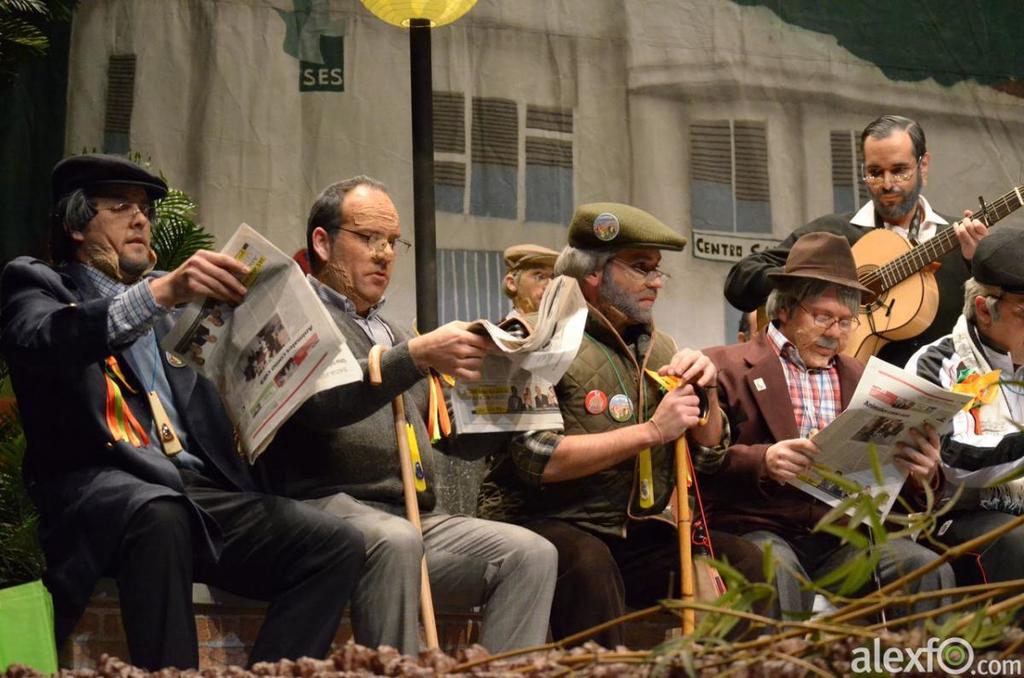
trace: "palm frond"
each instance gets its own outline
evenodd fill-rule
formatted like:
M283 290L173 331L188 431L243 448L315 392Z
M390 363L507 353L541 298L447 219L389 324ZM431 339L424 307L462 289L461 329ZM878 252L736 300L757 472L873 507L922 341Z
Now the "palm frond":
M157 222L153 229L152 246L158 257L156 266L160 270L174 270L198 250L212 248L215 243L214 237L194 221L196 205L186 194L176 189L170 189L167 196L157 203Z

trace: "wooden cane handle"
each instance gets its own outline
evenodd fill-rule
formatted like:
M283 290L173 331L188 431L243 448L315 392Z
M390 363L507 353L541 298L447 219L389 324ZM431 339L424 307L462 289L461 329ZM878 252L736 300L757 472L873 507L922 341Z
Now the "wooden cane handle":
M378 386L382 385L381 359L386 348L380 345L374 345L370 350L368 356L368 363L367 367L371 385Z

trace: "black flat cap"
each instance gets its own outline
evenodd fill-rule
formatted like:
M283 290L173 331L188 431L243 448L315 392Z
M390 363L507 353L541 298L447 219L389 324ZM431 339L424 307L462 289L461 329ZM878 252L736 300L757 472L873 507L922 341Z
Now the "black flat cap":
M1005 227L988 234L978 245L972 260L972 275L977 282L1000 287L1005 292L1024 294L1024 229Z
M156 200L164 197L167 193L167 185L162 179L150 173L141 167L119 156L100 154L85 154L66 158L57 163L52 172L52 190L54 203L78 188L88 188L112 184L136 185L145 189L150 200Z

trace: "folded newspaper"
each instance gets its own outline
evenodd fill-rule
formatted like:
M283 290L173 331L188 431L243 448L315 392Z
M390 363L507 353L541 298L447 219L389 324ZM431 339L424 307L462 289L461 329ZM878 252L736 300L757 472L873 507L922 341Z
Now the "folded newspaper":
M812 437L821 451L815 462L868 490L874 498L885 492L888 498L881 506L880 519L886 519L907 477L892 461L899 442L911 442L909 431L913 427L922 430L925 423L931 424L940 436L949 430L953 416L970 400L970 396L949 392L919 377L875 357L871 357L848 406L833 422ZM792 481L793 485L831 506L837 506L848 494L834 483L812 471L806 475ZM882 475L882 482L878 483L872 468L869 449L874 444Z
M296 262L249 226L243 223L221 251L249 266L252 272L242 281L249 290L238 307L210 298L185 305L171 331L164 338L161 346L214 383L236 428L244 455L251 465L271 442L277 430L305 400L318 391L362 379L362 371L335 324Z
M473 433L551 429L561 428L563 424L554 388L575 357L581 343L587 316L587 305L575 279L560 275L549 283L541 300L535 324L526 336L517 336L487 320L479 320L468 329L487 334L502 352L486 356L483 362L481 380L473 382L457 381L452 396L456 428L461 433Z

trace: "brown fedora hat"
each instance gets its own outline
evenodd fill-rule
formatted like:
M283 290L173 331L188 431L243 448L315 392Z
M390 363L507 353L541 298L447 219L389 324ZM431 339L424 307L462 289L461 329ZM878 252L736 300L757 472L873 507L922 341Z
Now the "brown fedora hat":
M774 269L766 275L770 278L806 278L820 280L856 290L872 296L872 291L860 283L857 276L856 266L849 243L844 237L826 232L813 232L800 237L792 247L783 269Z

